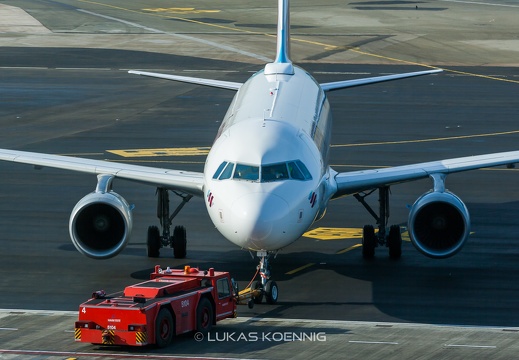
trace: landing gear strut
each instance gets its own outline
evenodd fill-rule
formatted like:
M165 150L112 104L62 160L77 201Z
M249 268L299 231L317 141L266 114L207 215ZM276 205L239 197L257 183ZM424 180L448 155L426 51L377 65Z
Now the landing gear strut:
M260 281L253 281L251 284L251 289L256 290L261 290L261 294L253 298L254 303L259 304L261 303L264 297L268 304L274 304L278 301L279 292L278 287L276 282L270 279L270 269L269 258L271 253L264 251L258 251L256 255L260 258L260 262L258 268L260 276Z
M401 257L401 249L402 241L400 227L399 225L392 225L387 234L387 226L389 215L389 197L390 189L388 186L378 188L379 194L379 213L377 214L364 199L375 191L375 190L362 195L357 193L354 196L367 210L375 219L378 226L378 231L376 234L372 225L365 225L363 228L363 234L362 243L363 247L362 252L364 258L369 259L373 258L375 254L375 248L380 245L388 247L390 258L397 259Z
M170 211L169 190L162 188L157 188L157 214L162 230L162 234L157 226L151 226L148 228L147 245L147 256L155 258L160 256L160 248L169 246L173 248L174 256L176 258L186 258L186 247L187 243L186 230L183 226L176 226L171 237L171 231L172 221L184 206L192 197L192 195L190 195L174 192L173 193L182 198L182 201L170 216Z

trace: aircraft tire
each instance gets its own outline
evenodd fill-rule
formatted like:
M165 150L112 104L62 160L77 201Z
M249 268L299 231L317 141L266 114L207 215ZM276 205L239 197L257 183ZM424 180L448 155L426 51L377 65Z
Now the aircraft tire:
M181 226L176 226L173 233L173 237L172 244L173 246L174 258L180 259L184 259L187 254L187 236L185 227Z
M363 227L362 250L362 254L364 259L371 259L375 256L376 239L373 226L371 225L366 225Z
M388 236L387 243L389 250L389 255L391 259L398 259L401 257L402 249L402 239L401 235L400 226L398 225L392 225L390 228L389 234Z
M265 286L265 290L266 302L269 304L273 304L277 303L278 298L279 294L279 290L276 282L271 280L267 281L267 282Z
M150 226L149 228L148 226L147 241L147 256L151 258L158 258L160 255L160 233L158 227L154 226Z

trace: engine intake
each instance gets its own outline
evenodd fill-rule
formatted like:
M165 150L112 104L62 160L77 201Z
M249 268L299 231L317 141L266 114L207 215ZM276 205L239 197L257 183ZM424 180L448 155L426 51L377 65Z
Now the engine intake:
M121 252L129 241L132 225L132 220L131 209L125 199L113 191L107 192L94 192L87 195L77 203L72 212L69 223L69 231L73 243L79 252L89 257L97 259L106 259L114 256Z
M448 191L443 192L431 191L421 196L413 205L408 220L409 233L412 243L420 252L429 257L434 258L446 258L454 255L462 248L470 233L470 219L468 211L461 199L454 194Z

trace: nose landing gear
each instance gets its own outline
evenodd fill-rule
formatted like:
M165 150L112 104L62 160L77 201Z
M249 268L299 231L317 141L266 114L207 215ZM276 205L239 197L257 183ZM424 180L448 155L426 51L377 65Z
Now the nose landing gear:
M258 251L257 255L260 259L258 270L260 277L260 281L253 281L251 284L251 290L259 290L259 295L255 296L253 300L255 304L260 304L265 296L267 304L273 304L277 303L279 294L278 286L276 282L270 279L270 268L269 259L272 252L262 251Z

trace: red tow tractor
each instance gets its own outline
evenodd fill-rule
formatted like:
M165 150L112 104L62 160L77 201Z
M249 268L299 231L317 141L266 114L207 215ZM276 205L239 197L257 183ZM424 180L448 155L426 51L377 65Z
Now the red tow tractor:
M75 341L107 345L121 345L142 346L154 344L159 347L166 347L171 341L173 336L195 331L207 333L216 322L227 318L236 317L237 304L247 303L252 307L254 297L260 295L256 290L246 289L238 294L237 287L228 272L218 272L211 268L207 272L187 266L183 270L166 269L156 266L148 281L126 287L123 292L108 295L103 291L93 292L92 298L80 305L78 321L75 322Z

